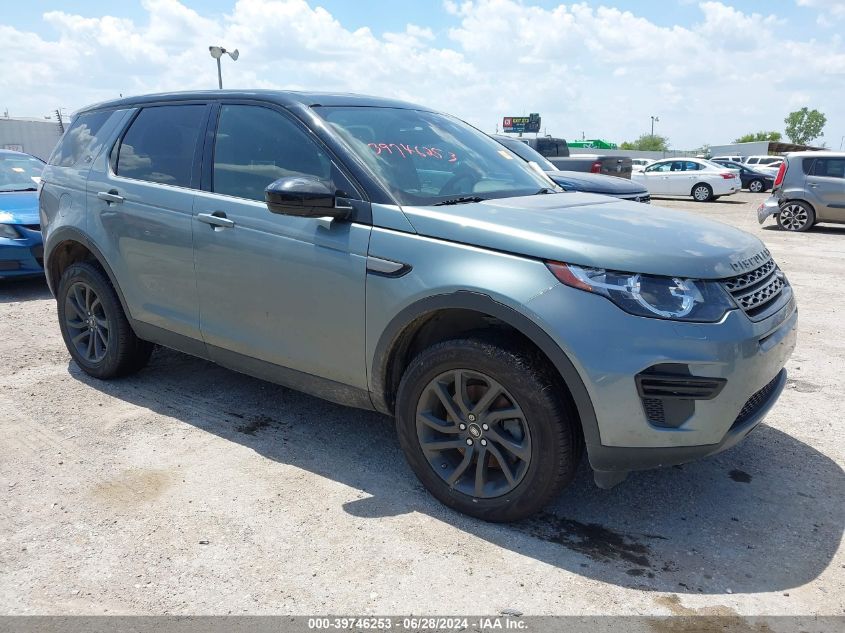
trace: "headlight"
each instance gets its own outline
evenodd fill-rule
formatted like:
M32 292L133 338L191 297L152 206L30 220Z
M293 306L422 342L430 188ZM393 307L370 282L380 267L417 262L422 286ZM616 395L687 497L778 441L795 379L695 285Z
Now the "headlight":
M610 271L603 269L581 267L557 262L547 262L548 269L563 283L569 286L604 296L627 312L638 316L696 322L718 322L726 312L735 307L721 286L717 282Z
M0 224L0 237L10 239L19 239L22 237L13 226L4 224Z

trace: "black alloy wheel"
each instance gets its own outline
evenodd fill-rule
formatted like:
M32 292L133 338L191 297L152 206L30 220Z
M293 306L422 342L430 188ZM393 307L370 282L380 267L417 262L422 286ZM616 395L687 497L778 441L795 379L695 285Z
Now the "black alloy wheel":
M109 340L109 324L102 302L94 289L84 281L77 281L70 288L65 299L65 325L71 334L70 342L81 357L92 364L101 362L105 357L108 350Z
M480 372L467 369L457 369L437 376L424 388L417 410L416 422L418 438L425 457L433 470L452 488L477 498L490 498L509 494L522 480L531 462L531 435L524 414L513 396L496 380Z

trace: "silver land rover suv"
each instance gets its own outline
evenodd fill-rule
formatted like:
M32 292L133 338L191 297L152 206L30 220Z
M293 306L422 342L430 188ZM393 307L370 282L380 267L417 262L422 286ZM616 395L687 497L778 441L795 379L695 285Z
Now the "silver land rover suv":
M47 279L57 301L59 327L72 357L86 373L104 380L143 368L155 345L166 346L340 403L392 414L409 465L434 496L453 508L490 521L515 520L537 511L571 481L585 448L599 487L615 485L630 471L687 462L729 448L751 431L772 407L785 385L784 365L795 344L797 312L791 287L759 239L741 231L676 211L586 193L566 192L488 136L453 117L402 102L351 95L255 91L216 91L152 95L99 104L79 111L44 171L39 200Z

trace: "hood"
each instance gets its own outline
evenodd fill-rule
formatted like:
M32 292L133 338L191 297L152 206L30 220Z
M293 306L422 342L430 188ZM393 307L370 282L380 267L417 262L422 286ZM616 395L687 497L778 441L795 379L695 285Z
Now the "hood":
M39 223L38 200L38 194L34 191L28 191L24 192L0 192L0 223L9 224L27 224L31 225Z
M648 193L643 185L632 181L626 178L605 175L571 171L550 171L545 174L562 186L570 186L581 192L596 193L615 196L624 195L644 194Z
M766 251L765 246L757 237L721 223L676 210L612 199L598 195L574 192L488 200L483 202L446 206L402 207L405 214L418 233L422 235L542 259L615 270L692 278L717 279L738 275L732 265Z

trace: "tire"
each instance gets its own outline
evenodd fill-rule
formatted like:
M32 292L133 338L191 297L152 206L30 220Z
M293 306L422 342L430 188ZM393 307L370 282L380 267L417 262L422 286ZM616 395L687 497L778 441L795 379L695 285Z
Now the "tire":
M754 179L749 182L748 186L748 190L753 193L760 193L765 191L765 184L762 180L758 179Z
M583 443L579 421L560 381L539 354L527 352L514 343L495 342L484 334L477 337L454 339L433 345L415 357L403 376L397 393L396 422L400 444L412 469L423 484L438 500L453 509L484 520L496 522L515 521L537 512L552 499L573 479L583 451ZM463 410L454 396L459 379L465 396ZM482 405L492 387L502 393L488 406ZM504 410L515 414L511 417L502 416ZM422 443L438 448L425 450ZM445 413L448 402L453 414Z
M128 375L138 371L147 364L153 349L153 344L138 338L130 326L115 290L107 277L99 267L87 262L71 264L61 277L56 296L60 329L67 348L77 365L86 373L96 378L107 379Z
M691 195L696 202L705 202L710 201L713 197L713 191L711 186L705 183L697 183L691 190Z
M787 201L780 206L780 210L777 216L777 222L779 227L783 230L794 232L803 232L808 230L815 224L815 214L813 208L807 203L800 201Z

